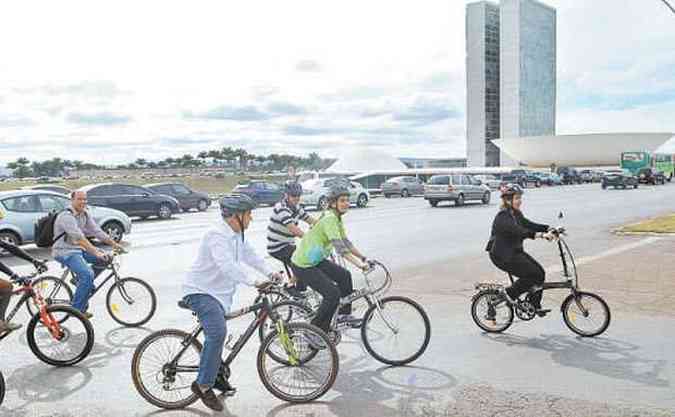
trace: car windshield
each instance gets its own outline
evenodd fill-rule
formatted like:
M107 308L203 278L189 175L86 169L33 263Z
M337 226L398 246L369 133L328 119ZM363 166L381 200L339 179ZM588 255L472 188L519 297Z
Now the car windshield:
M445 176L435 176L430 179L430 184L437 185L445 185L449 184L449 177Z

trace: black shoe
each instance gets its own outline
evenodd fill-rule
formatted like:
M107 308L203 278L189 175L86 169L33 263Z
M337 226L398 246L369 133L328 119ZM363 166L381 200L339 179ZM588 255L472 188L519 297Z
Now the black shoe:
M534 310L538 317L544 317L549 313L551 312L551 309L548 309L538 308Z
M223 375L218 375L214 384L213 388L221 391L222 395L228 397L232 396L236 393L237 389L230 384L228 380Z
M220 412L224 410L224 407L222 403L216 396L212 389L207 389L209 390L203 392L200 388L198 383L196 381L192 383L191 388L192 392L200 398L205 406L212 410Z

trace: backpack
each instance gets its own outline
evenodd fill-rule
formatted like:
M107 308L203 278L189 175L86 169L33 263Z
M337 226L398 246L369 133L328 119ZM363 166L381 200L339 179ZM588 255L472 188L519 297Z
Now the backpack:
M34 229L34 238L36 246L44 248L53 246L54 243L65 235L65 232L54 239L54 224L57 218L63 211L52 211L47 215L37 220Z

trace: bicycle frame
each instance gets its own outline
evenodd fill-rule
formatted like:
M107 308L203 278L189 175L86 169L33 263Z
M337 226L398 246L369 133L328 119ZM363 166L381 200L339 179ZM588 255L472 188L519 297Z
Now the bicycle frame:
M120 281L120 277L115 264L113 260L111 263L104 269L110 269L110 272L106 278L101 282L97 285L95 285L90 295L92 298L112 277L116 283ZM63 272L61 275L60 279L64 284L68 276L72 276L76 278L72 271L69 268L65 267ZM118 286L118 287L123 298L127 303L132 303L133 301L131 297L127 293L123 286ZM103 274L104 270L103 269L99 275ZM54 290L58 291L59 287Z
M286 334L283 321L277 319L271 309L270 303L266 297L263 297L262 301L260 302L225 315L225 320L228 321L235 319L250 313L257 313L254 319L242 335L238 339L225 360L222 362L221 367L225 367L226 372L229 373L230 366L264 320L269 315L275 323L282 334ZM178 366L177 362L203 330L202 324L198 324L183 341L181 349L171 361L168 365L178 373L198 372L199 366Z
M14 295L23 294L5 320L10 321L18 311L29 299L33 299L36 305L39 306L38 313L41 317L41 319L49 329L50 333L56 338L60 338L61 330L59 323L51 317L51 315L46 312L47 305L42 296L39 292L34 290L32 282L28 282L21 287L11 293ZM0 335L0 341L12 333L13 332L6 332Z

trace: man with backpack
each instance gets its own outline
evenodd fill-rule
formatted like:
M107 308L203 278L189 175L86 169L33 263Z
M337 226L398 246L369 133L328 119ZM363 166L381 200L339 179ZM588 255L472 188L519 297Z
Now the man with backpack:
M53 224L53 230L54 242L52 248L52 255L54 259L73 272L77 280L77 288L72 301L72 306L76 309L83 312L87 318L91 318L93 314L86 312L89 298L94 287L93 282L96 276L102 272L109 259L107 254L92 245L86 236L94 236L103 243L123 250L122 246L116 242L96 224L92 216L86 208L87 202L86 191L74 191L71 195L71 207L57 215Z

